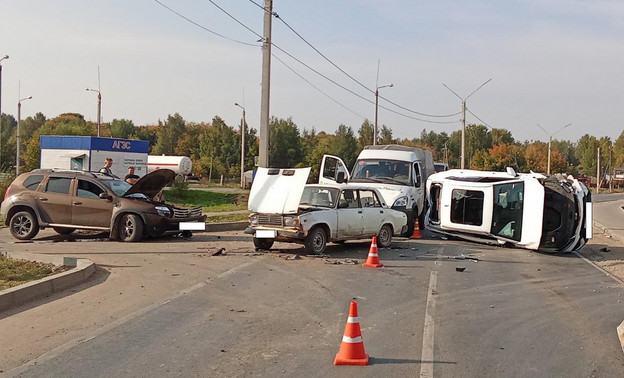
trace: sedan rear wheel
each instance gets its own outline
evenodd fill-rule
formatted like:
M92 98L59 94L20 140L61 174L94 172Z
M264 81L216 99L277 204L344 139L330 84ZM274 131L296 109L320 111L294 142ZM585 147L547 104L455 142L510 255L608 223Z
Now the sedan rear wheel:
M125 214L120 218L119 229L119 239L124 242L137 242L141 240L143 236L143 231L144 227L142 219L138 215L134 214Z
M20 240L29 240L36 236L39 231L38 221L35 215L30 211L20 211L12 216L9 225L10 231L13 237Z
M377 238L377 243L379 247L386 248L390 247L393 233L392 228L389 224L384 224L380 230L378 235Z
M324 229L320 227L314 227L309 233L304 242L306 251L309 254L322 254L325 250L327 242L327 236Z

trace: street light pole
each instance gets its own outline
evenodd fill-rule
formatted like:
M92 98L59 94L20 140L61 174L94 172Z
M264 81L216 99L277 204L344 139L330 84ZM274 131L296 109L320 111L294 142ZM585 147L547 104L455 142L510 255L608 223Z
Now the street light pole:
M461 169L465 169L465 140L466 118L466 100L470 97L493 79L489 79L478 87L471 93L467 97L463 98L460 96L449 87L443 83L443 87L444 86L462 101L462 130L461 151Z
M20 132L21 110L21 102L27 100L32 99L32 95L27 97L23 98L18 101L18 119L17 126L16 139L17 143L16 146L16 176L20 175L19 174L20 158Z
M245 188L244 172L245 156L245 126L246 122L245 117L245 108L237 103L234 104L234 105L241 108L242 110L241 136L241 188Z
M551 171L551 151L552 137L557 133L561 131L571 125L571 123L568 123L561 128L555 132L551 134L546 131L541 125L537 124L537 126L545 132L549 137L548 149L547 168L547 175L550 175Z
M373 145L377 145L377 137L378 131L377 133L378 125L378 92L379 94L378 90L382 88L389 87L393 87L392 83L385 85L376 87L375 96L375 117L373 134Z
M1 140L2 126L1 117L2 113L1 108L1 102L2 76L2 66L1 61L7 59L9 59L9 57L10 56L6 55L1 58L0 59L0 168L1 166L1 161L2 163L1 156L1 147L2 145Z
M101 115L101 92L98 90L87 87L87 88L84 89L87 91L93 91L98 93L98 99L97 118L97 136L100 137L100 133Z
M606 141L600 145L597 149L597 177L596 190L596 194L598 194L601 183L600 170L600 151L601 147L608 143L612 143L610 141Z

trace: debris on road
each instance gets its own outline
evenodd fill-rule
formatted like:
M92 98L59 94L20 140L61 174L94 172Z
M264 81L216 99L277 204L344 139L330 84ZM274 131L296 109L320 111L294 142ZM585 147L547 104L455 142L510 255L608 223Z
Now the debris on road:
M220 248L220 249L213 253L212 256L226 255L225 254L225 248Z
M467 267L456 267L456 271L459 272L464 272L466 268Z

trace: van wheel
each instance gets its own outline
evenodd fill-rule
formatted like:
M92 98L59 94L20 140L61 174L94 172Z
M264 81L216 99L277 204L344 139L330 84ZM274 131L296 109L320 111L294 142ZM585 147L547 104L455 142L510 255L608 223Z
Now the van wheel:
M12 216L9 224L10 232L15 239L24 240L29 240L36 236L39 231L38 221L35 215L30 211L20 211Z
M272 247L274 243L274 239L266 238L255 238L254 236L253 240L254 246L258 249L268 250Z
M384 224L380 230L377 237L377 243L379 247L386 248L390 247L393 233L392 228L389 224Z
M306 252L309 254L322 254L325 250L327 242L327 236L323 228L317 226L310 231L304 242Z
M119 240L126 242L137 242L141 240L143 236L143 232L144 226L142 220L138 215L134 214L125 214L120 218L119 229Z

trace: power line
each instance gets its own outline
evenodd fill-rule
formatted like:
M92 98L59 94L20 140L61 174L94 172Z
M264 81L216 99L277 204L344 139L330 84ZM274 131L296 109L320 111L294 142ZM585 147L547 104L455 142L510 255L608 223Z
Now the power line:
M347 107L324 92L313 84L298 73L282 60L278 57L276 55L272 54L272 56L280 62L296 75L307 83L321 93L345 109L359 117L363 119L367 118L359 114Z
M328 62L333 66L352 80L371 93L375 95L375 92L363 84L348 73L336 64L302 36L276 13L274 11L273 15L285 25L297 36ZM378 96L383 99L389 103L402 109L409 112L420 115L424 116L433 117L447 117L456 116L462 112L459 112L454 114L442 115L435 115L418 112L402 106L391 101L385 98L386 97Z
M225 39L241 44L256 47L258 47L258 45L245 42L234 39L213 31L209 29L190 19L169 7L164 4L158 0L153 0L157 3L166 9L187 21L200 28L210 33Z
M375 104L373 101L349 89L318 71L272 42L271 45L302 65L335 85L357 97L371 104ZM257 47L257 45L244 42L233 39L213 31L190 19L178 12L165 5L158 0L153 0L157 3L185 20L202 29L220 37L231 41L251 46ZM384 106L379 105L379 107L392 113L399 115L403 117L428 123L443 124L450 124L459 122L457 121L433 121L404 114ZM235 21L258 37L263 38L263 37L241 22L211 0L207 0L212 4ZM254 4L264 9L256 3L250 0ZM294 72L292 68L287 66L290 70ZM304 80L309 84L311 85L310 81ZM327 97L335 101L334 99L327 95ZM342 107L346 107L344 105L340 104ZM275 17L278 14L274 13ZM284 61L279 60L284 64ZM277 58L273 53L272 55ZM410 111L419 114L417 112ZM389 102L386 98L385 100Z

